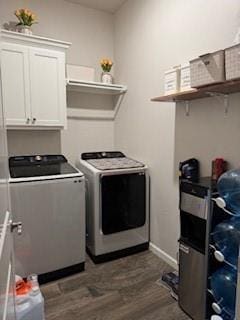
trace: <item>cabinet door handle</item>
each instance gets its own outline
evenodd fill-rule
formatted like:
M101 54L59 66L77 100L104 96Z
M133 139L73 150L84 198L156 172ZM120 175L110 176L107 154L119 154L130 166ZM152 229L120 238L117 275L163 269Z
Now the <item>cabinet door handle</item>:
M35 123L37 119L35 118L33 118L32 121L33 125Z
M22 222L14 222L11 220L9 221L11 232L13 232L16 228L18 235L20 235L22 234Z
M31 119L29 117L26 119L26 123L29 124Z

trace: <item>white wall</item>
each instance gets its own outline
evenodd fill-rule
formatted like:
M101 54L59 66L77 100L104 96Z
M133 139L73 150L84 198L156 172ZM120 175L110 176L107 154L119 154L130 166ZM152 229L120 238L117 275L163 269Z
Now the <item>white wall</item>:
M33 26L34 34L68 41L73 43L67 53L67 63L91 66L96 69L96 80L99 80L100 74L99 60L104 56L113 58L113 15L103 12L83 7L79 5L61 0L53 0L49 1L43 0L0 0L0 24L11 21L17 21L13 13L16 8L26 7L34 11L38 17L39 23ZM34 133L28 132L15 131L8 134L9 142L9 150L11 154L16 154L20 152L19 141L22 141L23 148L24 152L31 153L37 152L39 144L39 153L43 152L45 153L60 152L60 146L65 156L70 156L71 160L75 162L79 153L85 151L89 148L92 150L107 149L113 149L113 124L105 121L68 120L68 130L62 131L61 135L56 132L47 132L38 131ZM74 107L85 107L87 99L92 97L84 97L78 96L74 103ZM109 102L98 97L100 106L106 103L107 108L109 106ZM32 136L34 136L34 145L32 142ZM92 139L95 135L96 140Z
M231 45L235 34L240 23L240 5L238 0L180 0L128 0L116 15L115 26L115 46L116 74L119 82L126 83L129 88L128 93L117 117L115 130L116 148L124 150L131 156L146 162L149 166L151 177L151 241L159 248L174 258L176 257L178 235L179 231L177 170L176 163L190 156L196 156L201 162L204 175L210 173L210 160L216 156L223 156L230 161L232 165L236 165L240 158L240 152L237 146L240 134L240 115L239 100L233 97L229 114L224 116L224 109L221 103L209 99L191 104L190 117L185 117L183 106L177 107L176 113L174 104L150 102L151 97L158 96L163 93L163 72L171 67L185 62L201 54Z
M80 152L86 152L108 150L114 150L114 141L113 137L114 127L114 122L112 121L87 120L81 121L81 124L79 124L79 120L69 119L68 123L69 125L68 129L65 134L62 135L63 154L66 154L71 162L75 164L77 154L80 154ZM72 137L72 141L70 140Z
M203 176L207 176L211 175L211 161L217 157L222 157L228 161L228 167L229 169L240 166L240 150L238 146L240 139L240 110L239 106L240 98L240 94L234 94L229 97L229 110L226 115L224 111L224 104L223 99L214 98L198 101L191 102L190 107L190 116L186 118L184 105L179 105L176 110L175 154L175 162L177 163L182 159L186 159L193 156L200 160L201 168L201 173Z

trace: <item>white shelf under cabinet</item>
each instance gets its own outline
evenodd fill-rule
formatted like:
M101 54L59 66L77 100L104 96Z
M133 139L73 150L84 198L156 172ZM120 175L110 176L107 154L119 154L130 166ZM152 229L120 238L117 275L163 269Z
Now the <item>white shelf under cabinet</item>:
M110 120L114 120L116 116L125 93L127 92L127 86L123 85L115 84L107 84L99 82L82 81L78 80L70 79L66 79L67 86L67 90L70 94L70 92L75 92L91 94L105 95L116 96L117 98L113 100L113 110L93 110L81 108L67 108L67 114L68 118L77 119L89 119Z
M80 92L84 93L97 94L119 95L120 95L124 94L127 90L127 86L123 85L115 84L107 84L99 82L82 81L71 79L67 79L67 90L70 91Z
M92 110L81 108L67 108L67 117L70 119L74 119L91 120L89 119L96 120L114 120L115 118L115 110Z

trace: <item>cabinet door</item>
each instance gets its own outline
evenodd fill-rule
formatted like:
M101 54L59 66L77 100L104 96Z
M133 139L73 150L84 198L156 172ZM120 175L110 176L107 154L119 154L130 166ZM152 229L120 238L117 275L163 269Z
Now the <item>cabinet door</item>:
M64 126L66 119L66 94L65 71L65 53L51 50L31 48L30 51L30 68L31 90L32 123L37 126Z
M27 125L30 120L30 89L29 80L28 49L24 46L12 44L4 44L4 42L1 46L1 63L2 85L3 104L5 113L6 124L10 126L18 126Z
M10 199L8 181L9 176L8 165L7 138L6 135L5 123L3 113L2 103L1 76L0 77L0 320L16 320L15 313L15 301L13 292L14 292L15 283L13 273L14 275L13 254L14 256L13 245L13 238L10 225L12 217L10 210L11 206Z

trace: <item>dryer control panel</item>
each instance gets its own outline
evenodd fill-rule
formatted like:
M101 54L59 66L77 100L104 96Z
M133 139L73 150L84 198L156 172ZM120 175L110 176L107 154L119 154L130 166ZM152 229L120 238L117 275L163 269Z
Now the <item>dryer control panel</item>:
M96 152L82 153L81 155L81 159L84 160L98 159L113 158L122 158L126 156L121 152L119 151L111 151L109 152L103 151L101 152Z

